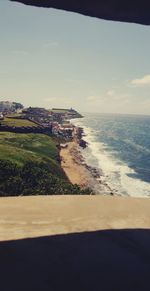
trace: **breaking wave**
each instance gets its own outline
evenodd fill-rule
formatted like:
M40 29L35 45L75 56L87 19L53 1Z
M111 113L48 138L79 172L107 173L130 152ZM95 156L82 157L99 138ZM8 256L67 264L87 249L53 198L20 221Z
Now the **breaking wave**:
M119 195L123 195L135 197L146 197L150 196L150 180L148 181L146 180L150 179L150 170L139 166L139 161L137 158L137 165L135 164L135 160L134 156L138 153L139 156L141 152L142 153L150 155L150 149L145 146L138 144L131 139L124 138L120 139L120 136L117 136L115 131L110 133L103 128L102 123L99 127L95 126L96 122L94 122L94 116L92 116L91 120L86 118L78 119L73 121L75 125L83 127L85 135L84 138L88 144L88 147L84 150L82 152L87 164L91 166L96 167L101 171L103 181L106 182L113 191L115 193ZM133 160L130 158L131 154L123 151L127 151L127 149L131 152L132 151ZM108 135L105 141L105 135ZM114 145L114 140L115 142L115 148ZM96 116L97 120L99 118Z

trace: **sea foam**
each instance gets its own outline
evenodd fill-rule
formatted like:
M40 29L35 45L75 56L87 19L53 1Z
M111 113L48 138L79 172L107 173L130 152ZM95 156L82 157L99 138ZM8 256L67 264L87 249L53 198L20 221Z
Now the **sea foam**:
M85 159L87 164L91 166L96 167L100 170L102 178L102 183L107 184L114 194L119 195L137 197L146 197L150 196L150 183L146 182L134 177L136 173L133 169L129 167L126 163L120 160L113 155L113 151L107 149L107 144L103 143L104 142L97 141L97 137L98 131L90 127L84 125L84 119L77 119L72 122L77 126L81 126L84 130L85 135L84 139L88 144L88 148L81 151Z

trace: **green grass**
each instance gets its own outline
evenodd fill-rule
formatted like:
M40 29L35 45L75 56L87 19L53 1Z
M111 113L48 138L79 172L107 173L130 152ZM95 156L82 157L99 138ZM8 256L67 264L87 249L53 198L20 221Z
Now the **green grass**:
M9 118L6 117L2 122L1 120L1 124L6 126L17 127L35 127L38 126L34 123L30 121L25 119L21 119Z
M66 109L60 109L58 110L50 110L54 113L68 113L70 111Z
M23 116L24 118L25 114L23 113L12 113L8 115L7 116L7 117L11 117L14 118Z
M56 174L61 177L65 177L60 165L57 161L57 158L59 154L59 152L56 146L56 142L50 137L45 135L39 134L23 134L4 132L0 132L0 159L4 160L8 160L13 162L21 166L23 166L25 162L30 161L44 162L50 165L52 174Z

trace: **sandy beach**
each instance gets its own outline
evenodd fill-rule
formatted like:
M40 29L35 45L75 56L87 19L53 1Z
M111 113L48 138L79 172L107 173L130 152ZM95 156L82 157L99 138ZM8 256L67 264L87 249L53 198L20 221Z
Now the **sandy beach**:
M79 152L77 143L74 140L73 142L69 142L67 148L62 148L60 152L61 160L62 158L61 165L62 167L65 172L71 183L80 185L82 187L89 185L89 179L92 180L88 171L82 163L82 157Z
M61 164L62 167L71 183L73 184L77 184L84 188L88 187L92 189L94 194L110 195L114 195L116 194L108 185L102 178L98 170L86 164L81 152L80 151L80 147L76 141L73 141L68 143L66 148L63 148L60 150Z

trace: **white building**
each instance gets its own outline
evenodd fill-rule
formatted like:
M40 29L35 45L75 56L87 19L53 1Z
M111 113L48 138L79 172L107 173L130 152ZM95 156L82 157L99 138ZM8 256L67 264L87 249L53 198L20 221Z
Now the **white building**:
M0 120L3 120L4 118L3 114L2 113L1 111L0 114Z

